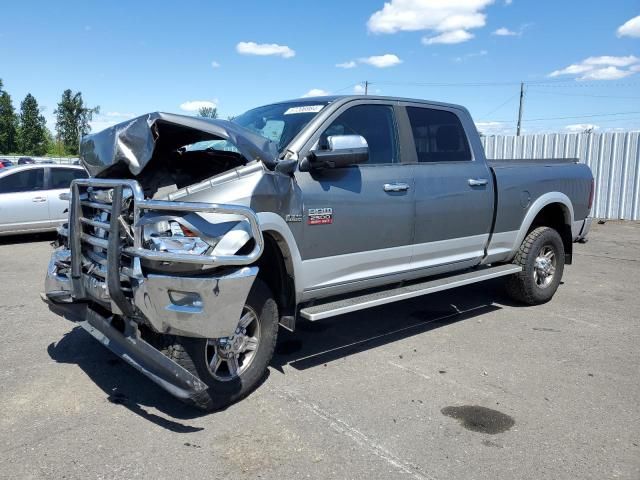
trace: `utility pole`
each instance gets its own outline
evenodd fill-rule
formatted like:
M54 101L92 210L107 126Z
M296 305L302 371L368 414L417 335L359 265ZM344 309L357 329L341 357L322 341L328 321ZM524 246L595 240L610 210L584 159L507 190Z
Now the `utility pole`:
M520 136L521 132L521 127L523 110L524 94L524 82L521 82L520 91L519 111L518 112L517 132L517 136Z
M365 80L365 84L364 93L366 95L368 95L368 86L369 82Z

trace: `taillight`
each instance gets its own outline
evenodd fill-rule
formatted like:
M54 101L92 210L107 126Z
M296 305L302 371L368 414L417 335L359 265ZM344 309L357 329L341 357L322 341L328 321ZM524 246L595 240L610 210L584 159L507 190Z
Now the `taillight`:
M595 186L594 179L591 180L591 185L588 204L588 209L591 210L593 203L594 198L594 194Z

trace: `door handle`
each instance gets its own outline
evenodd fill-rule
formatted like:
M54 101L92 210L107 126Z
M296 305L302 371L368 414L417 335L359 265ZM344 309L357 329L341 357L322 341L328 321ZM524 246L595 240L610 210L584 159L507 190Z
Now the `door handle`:
M484 186L488 184L488 180L483 178L480 178L476 179L468 179L468 184L471 186Z
M46 202L47 198L45 197L37 196L39 197L33 197L32 200L34 202L39 202L37 203Z
M383 188L385 192L401 192L408 191L409 189L409 185L405 183L386 183Z

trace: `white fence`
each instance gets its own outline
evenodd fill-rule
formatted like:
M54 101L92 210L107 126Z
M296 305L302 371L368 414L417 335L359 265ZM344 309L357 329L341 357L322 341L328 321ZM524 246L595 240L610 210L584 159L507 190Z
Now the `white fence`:
M640 132L609 132L607 133L573 134L554 134L515 136L491 136L482 138L487 158L494 159L558 158L563 157L576 158L591 167L595 180L595 195L592 216L598 218L636 220L640 220Z

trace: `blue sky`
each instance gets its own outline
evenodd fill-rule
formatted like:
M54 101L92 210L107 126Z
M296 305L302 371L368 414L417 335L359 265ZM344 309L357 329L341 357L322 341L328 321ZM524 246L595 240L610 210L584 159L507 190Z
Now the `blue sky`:
M312 91L349 94L360 90L359 82L371 81L370 92L459 103L468 107L482 130L488 133L514 131L520 79L527 84L523 128L528 132L576 129L576 125L594 125L601 129L640 129L640 17L639 0L584 1L574 0L415 0L363 1L325 0L321 2L285 1L154 1L68 2L6 0L0 10L0 76L16 104L30 91L43 107L50 128L54 128L53 111L64 88L80 90L88 104L102 107L93 129L99 129L132 116L156 110L188 114L201 102L215 102L222 116L238 114L256 105L301 96Z

